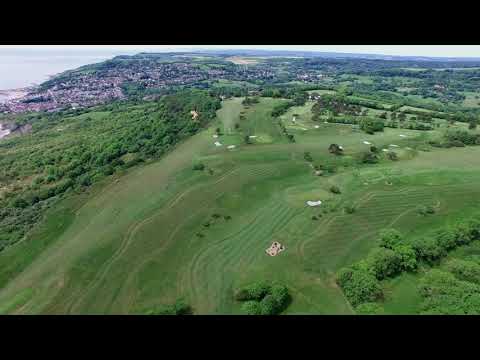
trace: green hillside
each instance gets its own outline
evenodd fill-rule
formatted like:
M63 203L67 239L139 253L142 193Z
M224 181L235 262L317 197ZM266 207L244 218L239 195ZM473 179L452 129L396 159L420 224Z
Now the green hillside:
M84 191L73 192L45 210L46 216L27 238L0 252L0 312L13 314L137 314L184 299L196 314L242 314L241 303L234 299L235 290L257 281L276 281L288 287L293 300L284 314L354 314L354 310L335 281L335 273L340 269L364 258L377 243L379 230L393 226L410 237L416 237L475 212L480 194L480 146L434 149L427 141L441 137L441 130L424 131L392 128L370 135L351 126L312 120L312 101L290 109L278 118L296 142L289 142L278 121L270 112L285 99L260 98L259 103L245 106L240 97L224 100L215 120L208 122L193 135L181 138L173 148L139 166L122 169L95 182ZM406 274L385 285L388 293L384 306L387 313L419 312L415 284L419 275ZM379 148L378 163L364 164L360 156L371 148L364 140ZM274 240L283 244L286 250L273 258L264 252ZM426 217L418 214L418 205L435 206L435 214ZM327 150L332 142L343 146L344 154L336 157ZM382 149L389 149L397 154L398 160L393 162ZM306 206L308 200L323 202L317 207ZM331 193L331 186L340 188L340 194ZM315 168L322 169L322 176L315 176ZM106 115L97 112L98 122ZM354 207L353 214L346 211L346 207Z

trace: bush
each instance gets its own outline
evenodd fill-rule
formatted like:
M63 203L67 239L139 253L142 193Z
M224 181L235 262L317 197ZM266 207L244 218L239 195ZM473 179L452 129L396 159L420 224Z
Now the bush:
M354 206L350 205L348 205L344 207L345 213L349 214L353 214L355 211L355 210Z
M378 163L378 159L377 155L371 152L366 152L360 155L360 161L363 163L369 164L373 164Z
M388 151L390 152L387 152L387 158L392 161L397 161L398 159L398 157L396 153L392 151Z
M311 156L310 152L306 151L305 153L304 151L304 159L309 162L312 162L313 160L312 156Z
M336 280L338 284L342 289L350 303L354 306L356 306L362 303L370 302L374 302L383 296L381 285L374 275L364 270L349 268L344 268L339 271Z
M417 208L417 211L420 215L425 216L430 215L435 213L435 210L433 206L429 205L422 205Z
M205 165L202 163L196 163L195 165L194 163L193 170L199 171L203 171L205 169Z
M340 194L341 192L341 190L339 189L340 188L334 185L333 185L329 188L330 192L331 192L335 194Z
M245 287L238 292L243 294L243 300L260 300L268 294L271 290L271 285L266 282L260 281L262 282L257 282Z
M278 309L278 305L275 299L272 295L266 295L260 302L261 315L273 315L277 314Z

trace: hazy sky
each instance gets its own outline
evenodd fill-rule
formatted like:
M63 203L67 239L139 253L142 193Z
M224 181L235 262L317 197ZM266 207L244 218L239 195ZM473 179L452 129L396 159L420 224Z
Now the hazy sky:
M71 51L79 48L83 50L89 49L106 51L120 54L144 51L176 51L198 49L258 49L281 50L305 50L335 52L342 52L393 55L453 57L480 57L480 45L144 45L48 45L47 46L37 45L27 46L29 45L13 46L0 46L0 53L2 48L14 48L54 49Z

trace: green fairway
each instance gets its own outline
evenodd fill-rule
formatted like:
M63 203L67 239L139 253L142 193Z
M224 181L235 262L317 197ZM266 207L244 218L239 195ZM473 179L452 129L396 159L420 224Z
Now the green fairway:
M184 298L197 314L241 314L240 304L233 299L234 290L256 280L277 280L289 286L293 300L285 314L353 314L353 310L334 280L334 274L339 269L363 258L376 243L378 231L391 225L412 236L420 236L424 233L473 210L480 195L480 147L471 147L425 151L419 149L438 132L386 128L384 132L369 135L344 124L329 124L311 121L311 101L304 106L290 108L280 119L297 142L289 143L270 111L285 99L261 98L259 103L248 107L242 105L243 97L223 101L216 120L208 128L184 141L160 160L140 167L97 185L87 193L59 203L33 235L36 247L27 247L21 242L0 253L0 313L89 314L123 314L142 313L156 306ZM410 275L406 275L390 283L384 310L389 313L410 313L416 307L417 300ZM391 162L381 151L378 165L359 166L355 157L371 147L363 141L398 152L399 161ZM304 157L304 151L310 151L314 164L329 164L337 167L334 173L317 176ZM439 209L432 217L420 217L415 210L419 204L433 204ZM275 257L266 256L265 250L274 240L284 244L287 250ZM344 146L344 156L336 156L327 152L331 142ZM323 200L321 207L307 207L307 200ZM202 162L207 170L195 171L192 167L195 162ZM349 215L342 209L349 204L355 206L355 212ZM342 190L337 196L329 190L333 184ZM223 134L214 138L216 128L220 128ZM245 143L245 136L252 136L250 145Z

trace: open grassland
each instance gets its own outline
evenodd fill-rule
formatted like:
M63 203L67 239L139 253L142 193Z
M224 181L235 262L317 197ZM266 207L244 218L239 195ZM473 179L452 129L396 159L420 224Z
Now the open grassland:
M390 128L370 136L349 126L311 121L311 101L301 107L292 107L280 119L295 137L296 143L288 142L270 113L274 106L285 100L261 98L259 103L245 108L240 97L224 101L216 121L207 129L183 142L173 151L155 163L132 170L125 175L95 187L90 192L59 204L28 241L13 246L0 254L0 313L91 314L141 313L158 305L171 303L181 296L200 314L240 314L240 305L232 299L234 290L255 280L279 280L290 288L293 300L286 314L352 314L353 310L334 281L334 273L340 268L362 259L375 244L378 231L392 225L410 236L420 236L426 231L474 210L480 195L480 149L476 147L424 151L417 150L438 133ZM417 300L413 277L406 274L389 284L385 308L388 313L414 313ZM400 160L393 163L383 157L377 165L361 166L355 161L357 154L370 148L362 142L367 141L382 149L394 144ZM304 157L304 151L310 151L314 164L333 164L338 169L335 173L317 177ZM284 244L287 250L275 257L266 256L265 250L274 240ZM421 204L436 206L436 215L422 218L415 210ZM332 142L344 146L345 154L339 157L329 154L328 147ZM323 200L322 206L312 209L304 204L308 200ZM207 171L196 171L191 168L197 161L205 164ZM328 190L333 185L339 186L342 194L334 195ZM342 210L347 205L353 205L356 211L349 215ZM216 127L222 129L222 136L213 138ZM244 143L245 136L254 136L249 144ZM24 270L12 278L20 267Z

